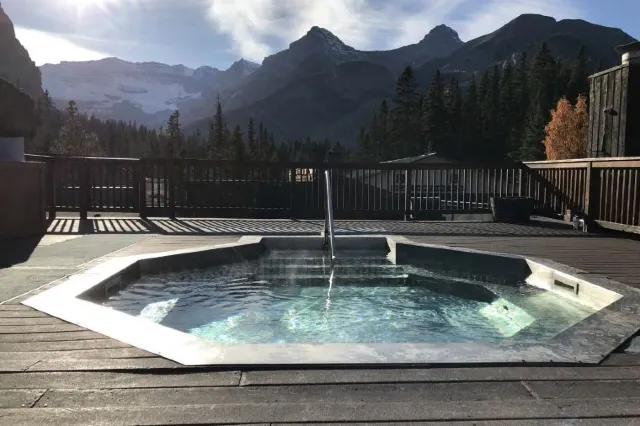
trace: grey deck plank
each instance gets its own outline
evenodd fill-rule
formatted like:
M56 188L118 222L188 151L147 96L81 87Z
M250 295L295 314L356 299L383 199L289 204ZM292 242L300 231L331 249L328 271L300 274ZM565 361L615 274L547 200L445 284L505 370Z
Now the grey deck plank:
M27 370L37 362L32 360L3 360L0 364L0 373L13 372L22 372Z
M93 349L68 350L64 351L38 351L16 352L0 351L0 362L5 360L18 359L51 360L59 361L72 360L105 359L145 358L158 356L137 348L129 347L131 348L115 348Z
M610 366L640 366L640 353L614 353L602 362L601 365Z
M110 359L65 359L41 360L31 366L27 371L49 372L62 371L66 372L81 371L119 371L142 370L175 370L186 369L187 367L169 360L155 356L154 357L144 358Z
M109 338L101 334L84 329L77 331L54 332L44 333L32 333L24 334L20 333L0 334L0 343L41 342L77 341L100 339L109 339Z
M0 318L50 318L50 316L42 312L38 311L34 309L24 310L4 310L0 309Z
M490 401L512 399L534 399L520 382L497 382L495 383L460 383L380 385L277 386L255 387L217 387L137 389L55 390L51 390L38 402L37 406L60 407L118 407L144 405L155 405L224 404L241 402L245 404L262 403L319 403L328 404L365 402L369 403L414 401L414 402L455 400L464 401Z
M110 372L32 372L3 374L0 383L0 389L84 389L88 388L96 389L157 388L215 386L237 386L240 378L240 371L204 372L164 374L153 373L150 371L133 373L108 371Z
M2 303L4 304L0 304L0 311L34 311L34 309L25 305L20 305L10 304Z
M49 316L50 317L34 317L26 318L22 317L14 318L10 318L0 317L0 326L30 326L49 325L66 324L65 322L57 318Z
M30 389L28 390L0 390L0 409L11 408L32 407L46 391L45 389Z
M562 382L548 381L537 381L525 382L527 387L538 397L542 399L561 398L565 399L574 398L596 399L609 398L640 398L640 381L636 380L617 380L615 381L566 381Z
M416 403L412 402L367 404L363 403L321 404L312 403L294 404L218 404L196 405L77 408L72 410L61 408L6 409L0 411L0 419L10 424L84 425L131 424L141 425L156 424L218 424L259 423L267 419L271 422L300 422L397 421L490 420L513 419L566 419L608 417L640 417L640 398L607 399L598 405L589 400L527 400L507 400L490 403L486 401L440 401Z
M565 380L627 380L640 379L640 368L633 367L492 367L461 368L405 369L383 369L349 370L338 369L278 371L253 371L243 372L241 385L283 385L306 384L367 383L400 383L423 382L453 382L543 380L554 381Z
M16 352L55 351L86 350L110 349L119 348L132 348L132 346L113 339L92 339L90 340L67 341L47 342L33 342L7 343L0 340L0 352Z
M36 325L12 326L0 326L0 334L11 334L34 333L52 333L74 331L85 331L86 329L73 324L62 323L60 324Z

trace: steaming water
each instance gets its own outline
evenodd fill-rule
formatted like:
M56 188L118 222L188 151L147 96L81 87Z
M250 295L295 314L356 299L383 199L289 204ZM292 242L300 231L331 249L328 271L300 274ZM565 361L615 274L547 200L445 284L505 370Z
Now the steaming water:
M590 315L592 310L547 292L517 283L499 284L443 274L410 266L394 265L378 252L343 252L332 270L324 252L275 251L260 259L236 264L162 275L146 276L106 302L106 306L220 343L233 344L256 343L402 343L518 340L523 341L545 341Z

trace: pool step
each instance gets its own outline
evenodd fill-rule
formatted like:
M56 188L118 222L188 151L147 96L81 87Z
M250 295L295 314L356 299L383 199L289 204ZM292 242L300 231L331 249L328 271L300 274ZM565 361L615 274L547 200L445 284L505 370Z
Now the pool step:
M393 275L365 276L355 275L351 276L345 275L339 275L333 277L332 285L335 286L382 287L390 287L406 285L411 283L410 278L406 275ZM275 285L301 287L327 287L329 284L329 276L313 275L296 276L278 275L256 277L256 282L264 282L268 285Z
M376 275L385 274L404 273L403 267L390 264L368 264L338 264L333 266L334 274L365 275ZM275 264L261 265L258 270L262 273L267 274L296 274L319 273L329 274L333 268L328 265L311 265L302 263L284 264Z
M297 256L293 255L289 257L266 257L260 260L260 265L282 265L293 264L316 265L324 265L329 266L331 262L328 256L323 258L316 256ZM333 262L335 266L346 265L393 265L386 257L337 257Z

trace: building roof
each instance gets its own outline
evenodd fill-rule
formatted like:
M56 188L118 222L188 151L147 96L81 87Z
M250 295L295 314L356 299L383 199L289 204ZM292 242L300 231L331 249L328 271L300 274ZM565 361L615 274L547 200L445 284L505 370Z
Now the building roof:
M438 159L442 160L446 162L452 162L456 160L439 155L436 151L429 153L417 156L409 157L385 161L380 162L383 163L398 163L402 164L409 163L416 163L421 162L425 160L433 160Z

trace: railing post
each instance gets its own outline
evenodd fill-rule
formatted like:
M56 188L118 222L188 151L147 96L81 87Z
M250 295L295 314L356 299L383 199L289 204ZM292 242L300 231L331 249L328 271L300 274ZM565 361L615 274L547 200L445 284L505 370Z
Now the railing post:
M141 218L145 219L147 218L147 214L146 210L147 206L146 199L146 185L145 166L144 159L140 158L136 163L135 171L135 179L137 202L138 212Z
M90 207L91 185L90 174L90 170L89 163L87 158L83 158L81 162L79 186L80 196L80 219L85 221L88 217L88 212Z
M172 158L168 160L167 172L167 176L169 193L169 216L172 220L176 218L176 205L175 200L176 184L175 177L176 159Z
M56 186L55 177L55 158L49 158L46 162L46 181L45 183L47 187L46 194L46 200L49 212L48 213L48 219L51 221L55 220L57 212L56 207L56 203L55 190Z
M593 162L589 161L587 166L586 179L585 186L586 184L585 193L585 203L584 207L587 218L591 223L599 218L599 206L600 202L599 198L600 188L600 169L593 167Z
M405 170L404 173L404 220L407 221L410 219L410 196L409 181L410 183L409 174L410 170Z
M294 194L294 188L296 177L296 168L292 168L288 169L289 179L289 201L290 219L295 219Z

